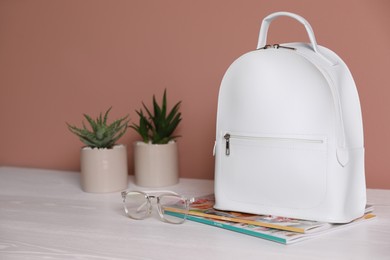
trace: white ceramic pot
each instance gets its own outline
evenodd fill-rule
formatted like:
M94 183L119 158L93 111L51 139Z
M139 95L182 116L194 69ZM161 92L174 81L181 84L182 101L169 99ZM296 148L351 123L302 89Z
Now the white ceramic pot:
M86 147L81 149L81 184L82 188L85 192L100 193L113 192L123 190L128 187L128 176L127 153L126 145L117 145L110 149L102 149Z
M172 141L167 144L149 144L142 142L134 142L134 172L136 185L146 187L161 187L173 185L179 182L178 165L178 151L176 142Z

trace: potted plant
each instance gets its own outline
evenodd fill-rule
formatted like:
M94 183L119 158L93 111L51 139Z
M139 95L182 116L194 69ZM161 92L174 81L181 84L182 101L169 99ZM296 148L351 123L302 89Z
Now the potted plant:
M169 112L167 108L167 94L165 89L161 104L158 104L153 94L153 108L149 109L143 102L143 107L146 112L145 114L142 109L136 111L139 117L139 124L133 123L130 127L134 129L141 137L143 141L138 141L134 143L134 172L136 185L150 187L160 187L172 185L177 183L179 179L178 168L178 154L177 143L175 140L178 136L173 135L177 127L182 119L179 110L181 102L176 103Z
M68 129L77 136L86 146L81 149L81 155L80 159L81 167L81 186L84 191L89 192L112 192L126 189L128 185L127 150L125 145L116 143L127 131L129 122L128 115L117 120L110 124L107 123L108 115L111 109L110 107L102 117L102 113L94 120L89 115L83 114L89 124L90 128L89 130L82 121L83 128L79 128L67 123Z

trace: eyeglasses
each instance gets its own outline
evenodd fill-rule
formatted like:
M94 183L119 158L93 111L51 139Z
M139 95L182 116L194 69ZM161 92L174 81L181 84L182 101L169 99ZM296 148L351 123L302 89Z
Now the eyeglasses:
M144 219L150 215L152 211L152 199L157 199L158 212L161 219L165 222L175 224L180 224L184 222L187 216L189 209L190 204L195 200L193 199L188 199L174 192L170 191L152 191L148 192L138 191L124 191L121 193L123 200L123 204L125 213L128 217L133 219L140 220ZM160 193L156 196L151 195L153 193Z

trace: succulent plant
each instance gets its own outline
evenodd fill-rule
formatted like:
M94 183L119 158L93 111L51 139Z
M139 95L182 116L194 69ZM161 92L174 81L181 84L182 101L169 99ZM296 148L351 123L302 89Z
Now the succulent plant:
M83 115L88 122L91 130L87 128L83 121L83 128L78 128L67 123L68 129L73 133L78 136L83 143L87 146L93 148L106 148L110 149L116 144L117 140L123 136L127 130L129 122L128 115L117 120L110 124L107 123L108 115L111 109L111 106L105 113L103 118L102 113L94 121L89 115L85 114Z
M156 100L155 95L153 95L153 110L149 109L144 103L142 103L146 113L145 115L142 109L136 111L139 117L139 123L138 125L134 123L129 127L133 128L137 133L139 133L145 143L160 144L165 144L180 136L173 136L173 134L182 119L179 110L181 102L176 103L170 111L167 111L167 97L166 90L165 88L162 100L161 107Z

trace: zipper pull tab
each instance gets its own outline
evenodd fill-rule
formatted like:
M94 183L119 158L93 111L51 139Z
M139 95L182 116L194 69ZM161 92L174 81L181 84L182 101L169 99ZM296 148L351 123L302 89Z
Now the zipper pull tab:
M226 140L226 144L225 155L228 155L226 156L230 155L230 134L226 133L224 136L225 140Z
M283 49L296 50L296 48L286 46L282 46L278 44L274 44L272 47L276 49L282 48Z

